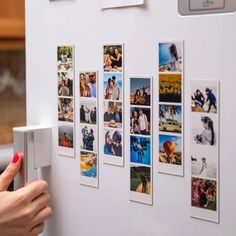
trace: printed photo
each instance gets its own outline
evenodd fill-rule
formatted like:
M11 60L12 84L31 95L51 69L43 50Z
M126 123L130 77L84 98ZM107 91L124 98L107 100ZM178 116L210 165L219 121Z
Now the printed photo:
M149 137L130 136L130 157L131 157L130 161L134 163L139 163L147 165L150 165L151 161L150 162L151 152L151 142Z
M97 127L92 125L81 125L80 128L80 148L84 150L94 151L97 152Z
M191 108L192 112L202 112L213 113L217 113L217 105L218 99L217 86L217 82L201 81L192 81L191 95L191 99L192 103L191 104Z
M105 127L116 128L122 128L122 102L104 101L104 125Z
M97 116L97 114L96 101L82 100L81 99L80 106L80 123L92 124L96 124Z
M121 131L115 130L105 130L105 136L104 153L105 155L109 155L121 157L123 155L122 150L122 144L123 140Z
M183 62L183 52L182 43L180 42L173 42L171 43L159 43L159 71L162 72L182 72Z
M73 126L65 125L60 125L59 128L59 136L58 134L59 139L58 142L59 146L69 148L73 148Z
M182 80L181 82L182 76L179 74L160 74L159 77L159 98L160 102L166 102L177 103L181 103L182 99L181 100L182 92Z
M196 176L204 178L212 178L216 179L217 177L217 166L218 158L217 149L213 148L206 148L202 149L202 148L197 147L195 148L196 149L192 148L191 153L191 171L193 176Z
M81 151L80 156L80 172L82 176L90 177L95 178L97 177L97 154L91 152Z
M181 165L182 163L182 138L178 136L168 135L159 135L159 162L169 164Z
M207 116L197 116L192 118L192 143L196 144L209 145L211 146L216 145L217 139L217 129L216 125L215 118Z
M59 72L57 73L58 87L58 96L73 96L73 80L72 73L64 72Z
M123 58L122 45L105 45L103 49L104 57L104 72L122 72L123 68Z
M74 116L73 107L73 99L69 98L59 98L58 101L58 120L61 121L73 122L73 114Z
M192 178L192 206L215 211L217 210L217 182L212 180L197 178Z
M179 105L170 105L160 104L159 107L159 131L165 132L182 133L182 107Z
M64 70L62 71L67 71L72 70L73 66L73 47L71 46L61 46L57 47L57 59L58 63L57 64L57 68L59 71Z
M91 97L96 98L96 94L97 84L96 85L97 77L97 73L95 72L82 72L79 74L80 82L80 97Z
M151 104L151 93L150 95L151 87L151 83L150 78L131 78L130 81L130 104L133 105L137 105L150 106Z
M133 134L150 135L151 130L150 113L151 113L150 108L136 107L131 107L130 110L130 116L131 114L130 121L130 133Z
M130 190L136 192L147 194L151 194L151 169L150 167L140 166L131 166L130 169Z
M103 84L104 88L104 99L113 100L122 100L123 98L123 93L122 88L123 84L122 79L122 74L120 73L104 73L104 80Z

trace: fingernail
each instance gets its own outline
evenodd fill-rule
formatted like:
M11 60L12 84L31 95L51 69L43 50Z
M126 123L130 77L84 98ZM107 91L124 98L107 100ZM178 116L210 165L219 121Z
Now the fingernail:
M14 163L17 163L20 157L18 153L16 152L13 157L12 162L12 163L16 164Z

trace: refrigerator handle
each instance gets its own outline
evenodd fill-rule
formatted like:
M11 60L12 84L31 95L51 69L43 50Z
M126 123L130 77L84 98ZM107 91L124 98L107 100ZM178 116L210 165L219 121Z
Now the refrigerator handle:
M24 157L22 163L21 169L14 180L14 190L18 189L24 186L28 181L38 179L38 169L44 167L51 166L52 142L52 127L34 126L26 126L24 127L19 127L13 128L13 144L14 152L24 152Z

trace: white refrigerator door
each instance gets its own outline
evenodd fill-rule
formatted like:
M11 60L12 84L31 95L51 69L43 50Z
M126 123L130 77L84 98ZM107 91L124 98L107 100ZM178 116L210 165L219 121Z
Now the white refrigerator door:
M236 236L235 220L236 204L235 198L236 194L235 182L236 174L235 124L236 110L235 96L236 92L236 13L194 16L179 16L177 0L148 0L144 6L105 10L100 10L100 0L71 0L67 1L31 0L26 0L27 97L27 119L28 125L39 124L53 126L53 146L52 167L42 171L41 176L49 182L52 199L53 216L47 223L43 236L118 236L122 235L133 236L171 236L175 235L188 236L210 235L219 236ZM125 67L125 94L129 94L129 76L136 75L153 75L154 103L154 125L158 124L157 103L157 64L157 42L167 40L184 40L185 66L185 177L177 177L159 174L157 170L157 131L154 129L153 178L153 207L135 203L129 201L129 160L127 154L124 168L100 164L100 178L99 189L81 186L79 182L79 162L78 158L57 157L57 91L56 68L56 46L64 44L75 44L76 48L75 59L76 79L80 70L94 69L99 71L100 95L102 91L102 44L107 43L124 43ZM189 128L190 96L190 83L192 79L220 80L220 125L220 220L219 224L194 219L190 217L190 185ZM102 112L100 117L100 132L102 132ZM129 154L129 143L126 142L125 150ZM130 113L126 107L125 114L127 118ZM126 127L129 127L129 119L125 119ZM127 97L125 107L129 106ZM102 150L100 139L100 156ZM127 128L126 135L130 132Z

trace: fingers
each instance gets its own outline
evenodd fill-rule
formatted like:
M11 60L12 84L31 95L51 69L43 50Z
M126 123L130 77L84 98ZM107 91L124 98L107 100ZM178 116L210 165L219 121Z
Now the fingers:
M6 191L11 183L18 172L21 166L21 162L23 155L22 153L15 153L11 162L7 167L3 173L1 174L0 179L0 192L2 191Z
M33 200L31 207L32 207L34 213L35 211L36 215L39 211L48 206L51 198L49 194L48 193L44 193L40 195L40 196Z
M32 221L32 228L33 228L37 227L37 225L41 224L45 221L52 215L52 211L50 207L45 207L36 214Z
M42 223L40 224L35 227L30 231L29 236L37 236L43 232L44 224L45 223Z
M39 196L48 189L48 183L42 180L38 180L30 183L24 187L16 191L18 192L18 193L23 195L24 197L30 201L32 201Z

